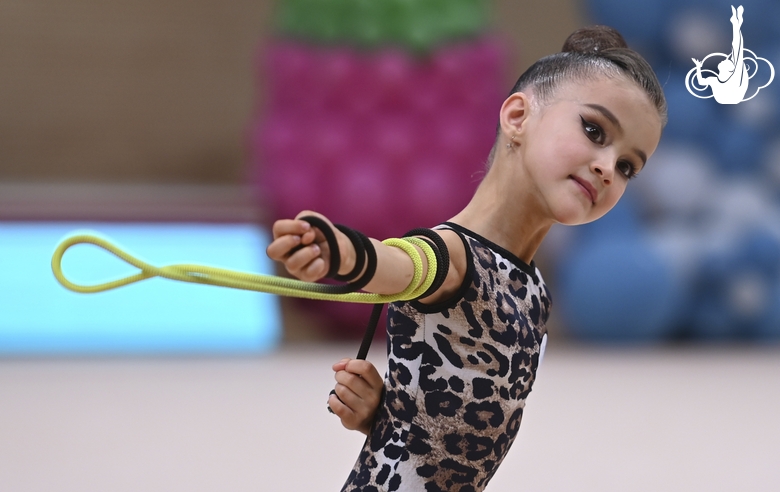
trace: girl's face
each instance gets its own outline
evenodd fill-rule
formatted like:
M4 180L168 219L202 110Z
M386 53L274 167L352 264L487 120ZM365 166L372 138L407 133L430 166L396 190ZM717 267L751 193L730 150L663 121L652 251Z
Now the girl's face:
M660 139L661 121L657 111L645 93L634 82L621 78L602 77L594 80L564 83L546 104L529 105L526 115L516 120L516 141L520 145L514 150L522 156L519 164L524 170L522 180L530 180L543 213L547 213L556 222L568 225L582 224L596 220L611 210L624 193L628 181L641 171L647 159L655 150Z

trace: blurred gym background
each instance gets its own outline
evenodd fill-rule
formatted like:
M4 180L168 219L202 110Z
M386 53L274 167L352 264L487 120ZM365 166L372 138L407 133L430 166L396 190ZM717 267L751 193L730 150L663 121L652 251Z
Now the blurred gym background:
M612 25L653 64L669 101L669 122L658 150L615 210L591 226L552 229L536 259L554 295L550 348L517 442L489 490L777 490L780 432L772 414L780 402L780 90L776 80L750 100L730 107L691 95L684 84L692 59L731 51L730 3L720 0L621 2L613 0L373 0L143 1L117 5L91 1L7 0L0 4L0 387L0 490L336 490L346 476L362 440L323 411L334 361L352 355L370 310L365 306L312 302L155 280L99 295L81 296L65 291L54 280L48 263L56 243L74 231L90 230L112 239L152 264L201 263L255 272L284 274L264 257L272 221L310 208L381 239L446 220L465 205L479 182L494 137L497 109L518 75L536 59L558 51L569 32L590 22ZM780 1L744 1L744 46L780 69ZM80 246L69 252L64 265L69 277L88 283L129 273L130 269L95 248ZM750 92L769 81L768 65L759 62ZM383 344L379 342L370 357L383 372Z

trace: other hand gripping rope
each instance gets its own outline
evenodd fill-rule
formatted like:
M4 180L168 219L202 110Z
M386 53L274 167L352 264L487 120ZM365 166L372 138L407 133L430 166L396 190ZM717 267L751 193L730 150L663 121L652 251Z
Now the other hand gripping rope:
M345 275L338 275L340 256L338 242L334 233L327 223L318 217L310 216L301 218L320 230L326 238L331 254L330 266L326 276L344 281L356 281L345 285L328 285L268 275L253 274L199 265L182 264L156 267L134 257L108 241L92 235L76 235L65 239L56 248L52 258L52 268L55 278L67 289L81 293L95 293L110 290L153 277L160 277L187 282L211 285L319 300L328 300L375 304L356 358L365 360L384 304L389 302L410 300L428 296L440 288L447 275L449 264L449 257L446 245L438 235L429 229L415 229L407 233L404 238L392 238L381 241L386 245L403 249L413 262L414 272L412 280L402 292L395 294L377 294L357 291L369 283L376 270L376 254L370 240L361 233L340 225L334 225L345 234L353 245L356 253L356 264L352 271ZM93 285L79 285L68 280L62 271L62 258L67 250L75 244L92 244L102 248L139 269L139 273L114 281ZM421 282L423 266L421 256L413 246L418 246L426 256L428 267L425 279ZM427 241L417 237L407 237L414 235L424 236Z

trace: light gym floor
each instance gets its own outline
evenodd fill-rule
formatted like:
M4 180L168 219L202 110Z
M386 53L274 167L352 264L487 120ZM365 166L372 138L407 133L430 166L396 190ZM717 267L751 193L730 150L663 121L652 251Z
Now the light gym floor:
M363 436L343 429L337 419L326 411L325 400L332 384L331 363L354 352L358 344L289 344L265 356L229 358L6 358L0 360L0 491L122 492L127 491L338 491L358 454ZM732 346L675 346L628 348L573 345L553 338L528 403L519 436L487 491L686 491L775 491L780 489L780 424L776 423L780 399L780 347ZM369 358L384 370L384 355L377 343Z

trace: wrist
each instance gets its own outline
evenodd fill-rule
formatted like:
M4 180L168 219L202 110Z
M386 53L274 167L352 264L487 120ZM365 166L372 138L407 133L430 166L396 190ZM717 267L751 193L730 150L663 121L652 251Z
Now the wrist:
M370 425L362 425L364 426L360 426L357 430L363 434L367 436L369 436L370 432Z
M373 424L376 417L376 412L371 417L365 420L362 424L358 426L357 430L367 436L370 435Z

